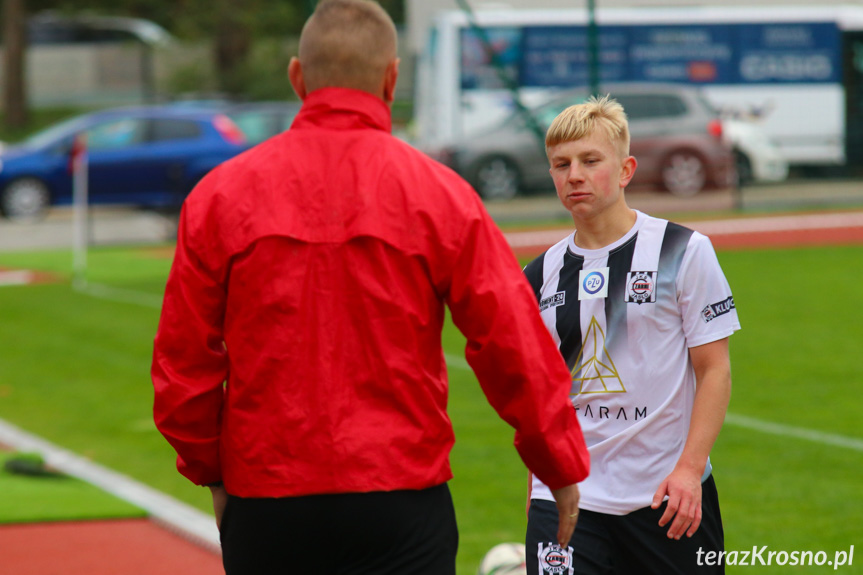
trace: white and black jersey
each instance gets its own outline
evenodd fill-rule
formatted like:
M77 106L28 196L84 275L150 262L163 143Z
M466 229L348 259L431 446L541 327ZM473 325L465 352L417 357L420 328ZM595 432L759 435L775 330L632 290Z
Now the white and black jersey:
M623 238L600 250L578 249L571 234L524 268L536 295L544 322L554 338L572 374L571 396L591 455L591 474L581 485L581 508L620 516L649 505L661 481L673 470L686 441L695 393L695 376L687 349L725 338L740 328L732 294L708 237L685 227L638 212L635 225ZM552 500L551 492L534 477L531 497ZM708 461L705 476L712 470Z

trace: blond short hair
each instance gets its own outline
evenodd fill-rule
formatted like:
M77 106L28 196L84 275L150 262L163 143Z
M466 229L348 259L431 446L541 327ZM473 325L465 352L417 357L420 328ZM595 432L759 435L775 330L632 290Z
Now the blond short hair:
M377 2L370 0L320 0L313 14L306 23L301 34L298 55L307 85L311 90L328 87L354 88L374 92L379 88L388 66L397 56L397 35L394 23L387 13Z
M621 158L629 156L630 138L627 116L621 104L608 95L601 97L591 96L586 102L568 107L559 114L553 121L547 131L545 145L547 151L552 147L561 143L578 140L591 136L598 128L616 146Z

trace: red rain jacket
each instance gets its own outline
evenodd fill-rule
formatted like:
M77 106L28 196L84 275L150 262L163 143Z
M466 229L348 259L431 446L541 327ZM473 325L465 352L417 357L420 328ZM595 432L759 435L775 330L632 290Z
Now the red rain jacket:
M455 438L446 411L448 388L441 335L446 303L457 326L467 338L466 357L494 409L516 429L515 445L529 469L554 489L586 478L589 456L568 397L571 376L538 314L536 301L508 245L473 190L454 173L390 135L390 112L384 101L362 92L331 87L310 93L291 129L214 169L189 196L183 207L174 262L167 284L152 365L155 424L178 452L178 470L197 485L223 480L229 493L245 497L289 497L309 494L424 489L451 479L448 456Z

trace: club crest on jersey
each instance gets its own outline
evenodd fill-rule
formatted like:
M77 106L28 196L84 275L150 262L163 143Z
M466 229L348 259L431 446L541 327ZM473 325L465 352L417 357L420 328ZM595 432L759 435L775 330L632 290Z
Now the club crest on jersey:
M538 548L537 555L539 563L539 573L553 575L573 575L572 547L568 547L564 549L557 544L547 543L549 544L539 543Z
M733 309L735 309L735 304L732 296L729 296L728 298L720 302L707 305L702 311L702 318L706 324L720 316L727 314Z
M646 303L655 303L656 299L656 289L657 271L632 271L627 274L625 301L628 303L635 303L639 304Z
M602 268L586 270L582 269L579 273L579 300L607 298L608 290L609 267Z
M565 292L561 291L556 293L550 297L544 298L540 301L540 311L545 311L546 309L556 307L561 305L565 305Z

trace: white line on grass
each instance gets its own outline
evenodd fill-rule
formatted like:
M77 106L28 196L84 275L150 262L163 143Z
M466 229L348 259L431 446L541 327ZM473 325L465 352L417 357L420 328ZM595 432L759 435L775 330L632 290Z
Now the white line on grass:
M445 353L444 356L446 362L448 366L460 369L467 370L473 370L464 358L459 356Z
M20 451L35 452L39 453L48 465L68 475L76 477L143 509L154 519L161 522L193 541L215 552L220 551L219 534L213 517L199 510L124 475L81 457L0 419L0 442Z
M0 286L26 285L33 282L34 275L32 271L28 270L0 270Z
M863 439L850 437L794 426L765 421L759 419L731 413L727 413L725 421L727 424L750 429L764 433L785 437L789 437L863 452Z
M122 289L100 284L88 283L81 287L74 287L75 291L100 299L122 303L125 303L158 309L162 306L162 297L150 293L134 290Z

